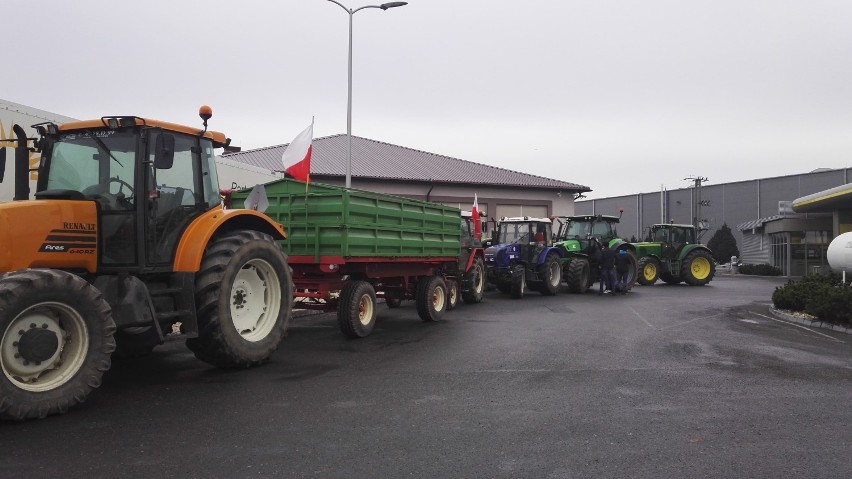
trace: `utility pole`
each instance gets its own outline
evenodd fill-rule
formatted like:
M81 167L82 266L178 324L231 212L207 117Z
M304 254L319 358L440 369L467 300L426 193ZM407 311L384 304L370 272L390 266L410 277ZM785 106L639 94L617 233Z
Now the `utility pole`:
M702 183L709 181L708 178L699 176L685 178L684 180L690 180L694 182L693 191L692 220L692 224L696 229L698 240L709 228L706 220L702 215L702 206L711 206L711 200L702 200L701 191Z

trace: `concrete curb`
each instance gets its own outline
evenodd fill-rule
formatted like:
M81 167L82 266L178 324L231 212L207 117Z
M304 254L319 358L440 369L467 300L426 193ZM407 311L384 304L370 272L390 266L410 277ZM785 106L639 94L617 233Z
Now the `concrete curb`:
M846 334L852 335L852 328L848 328L838 325L817 320L812 320L795 315L790 312L783 310L779 310L770 305L769 310L771 314L781 319L798 324L806 326L830 330Z

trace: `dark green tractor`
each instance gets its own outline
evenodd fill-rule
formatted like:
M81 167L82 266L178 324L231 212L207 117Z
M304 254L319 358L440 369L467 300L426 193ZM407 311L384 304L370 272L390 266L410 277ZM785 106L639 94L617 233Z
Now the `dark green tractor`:
M632 245L621 240L617 235L616 224L620 222L620 217L605 215L577 215L573 216L557 216L555 221L558 225L558 229L555 246L559 248L564 252L563 267L563 280L568 286L570 292L577 293L585 293L600 277L600 267L599 262L600 252L604 243L608 244L610 248L617 251L625 250L630 259L630 269L628 273L627 285L628 289L633 287L636 281L637 261Z
M695 226L679 224L658 224L650 227L646 242L632 244L638 257L638 282L642 285L652 285L659 279L669 284L678 284L682 282L695 286L707 285L713 278L715 271L715 264L710 249L697 242Z

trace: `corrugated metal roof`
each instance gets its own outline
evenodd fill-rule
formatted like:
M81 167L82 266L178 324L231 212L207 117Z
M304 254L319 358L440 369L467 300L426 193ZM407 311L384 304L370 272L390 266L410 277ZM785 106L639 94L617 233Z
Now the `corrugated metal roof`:
M352 178L383 179L405 181L431 181L443 183L453 183L501 186L519 186L531 188L551 188L574 192L591 192L589 187L568 182L542 177L422 151L360 137L352 136ZM341 134L314 139L312 148L311 175L318 176L345 177L346 165L347 135ZM287 144L221 155L225 158L253 165L271 171L283 171L281 158Z
M737 230L744 231L762 227L766 223L780 219L792 217L789 215L774 215L768 217L757 219L742 223L736 226Z

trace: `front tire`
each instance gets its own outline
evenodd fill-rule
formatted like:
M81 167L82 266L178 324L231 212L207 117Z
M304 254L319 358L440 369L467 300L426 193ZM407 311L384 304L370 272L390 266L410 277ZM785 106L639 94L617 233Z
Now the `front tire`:
M470 285L470 289L462 293L462 298L465 303L470 304L480 303L483 299L485 290L486 280L486 270L483 259L478 256L474 260L471 269L467 274L468 276L467 280Z
M715 270L712 256L708 251L701 249L695 249L687 255L682 264L681 272L681 276L688 285L695 286L702 286L707 284L714 278Z
M588 290L591 283L590 276L590 265L588 259L581 257L574 257L569 262L566 274L565 280L571 293L584 293Z
M460 300L459 282L453 280L446 280L447 294L447 301L446 310L450 311L456 308Z
M438 276L425 277L420 280L417 287L417 298L416 303L418 314L423 321L431 322L438 321L442 318L447 307L448 299L447 288L442 278Z
M637 282L641 285L653 285L658 279L660 272L660 265L659 261L652 257L647 256L642 258L638 261L637 272Z
M511 292L511 296L515 299L522 299L526 291L526 272L523 265L517 265L512 269Z
M562 279L562 267L559 256L556 254L552 253L547 255L545 261L540 267L539 276L542 280L539 287L541 294L548 296L556 295L559 291Z
M115 349L114 335L116 328L110 307L96 288L78 276L58 270L31 269L5 275L0 280L0 355L0 364L3 373L0 377L0 418L20 420L45 417L52 414L63 413L69 408L84 401L91 391L100 386L102 376L111 367L110 355Z
M215 366L226 368L254 366L265 362L278 347L286 330L291 315L293 283L286 256L271 236L255 231L240 231L225 235L211 242L203 256L200 270L196 278L196 303L198 311L199 337L187 340L187 345L199 359Z

